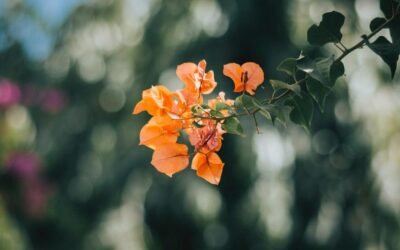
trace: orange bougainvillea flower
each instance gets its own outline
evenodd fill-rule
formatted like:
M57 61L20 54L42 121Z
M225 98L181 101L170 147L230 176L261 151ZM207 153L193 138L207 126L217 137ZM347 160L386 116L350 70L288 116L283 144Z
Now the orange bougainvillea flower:
M264 80L264 73L262 69L258 64L251 62L247 62L241 66L235 63L231 63L224 65L223 74L227 76L233 80L235 87L233 92L241 92L245 91L252 95L256 94L254 92L258 86L262 84Z
M215 152L211 152L207 154L201 153L197 153L194 157L192 161L192 169L196 170L198 176L215 185L218 185L220 181L224 165L219 156Z
M192 93L203 94L208 94L213 91L217 84L214 79L214 74L212 70L207 72L205 71L206 67L206 61L202 60L196 65L193 63L183 63L177 67L176 73L180 80L184 83L187 90Z
M171 119L169 116L165 115L166 116L154 117L141 129L140 134L140 145L144 145L152 149L156 149L158 145L171 143L175 143L179 135L179 129L182 124L178 121Z
M143 111L147 111L150 115L155 116L162 115L171 110L174 103L173 100L173 93L163 86L159 85L157 86L153 86L149 89L144 90L142 94L142 100L136 105L134 109L133 114L137 114Z
M202 122L203 128L196 128L188 129L187 132L189 136L189 140L191 144L195 147L195 151L198 152L207 153L211 151L217 151L221 148L222 142L221 143L222 137L222 132L221 125L212 120L203 120Z
M174 174L184 169L189 165L189 161L188 148L185 144L170 143L168 144L164 144L157 146L154 152L151 163L157 170L171 177Z

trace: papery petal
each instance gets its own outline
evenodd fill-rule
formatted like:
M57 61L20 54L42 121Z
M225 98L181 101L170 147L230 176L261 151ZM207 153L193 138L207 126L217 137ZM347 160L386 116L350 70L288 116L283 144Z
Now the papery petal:
M147 111L150 115L155 116L162 115L171 110L174 103L173 101L172 94L166 87L160 85L154 86L149 89L144 90L142 93L142 99L135 107L132 114L137 114L143 111Z
M244 85L241 78L242 76L242 69L240 65L235 63L228 63L230 64L225 64L223 70L223 74L228 77L232 79L234 83L234 92L242 92L244 88Z
M189 161L188 150L187 145L182 144L171 143L173 144L163 144L156 148L153 154L151 164L159 171L171 177L174 174L184 169L189 165Z
M247 72L247 81L245 84L246 92L247 92L252 95L254 95L254 90L260 85L264 82L264 73L262 69L258 64L252 62L248 62L244 64L243 63L242 68L243 72Z
M214 72L212 71L208 71L210 72L207 72L203 80L202 79L201 89L201 93L204 94L209 94L214 90L217 85L217 84L214 79Z
M170 133L159 126L157 125L147 124L141 129L140 134L140 145L144 145L152 149L156 149L159 145L175 143L176 142L179 135L179 133Z
M193 63L184 63L182 64L177 66L176 73L178 77L185 85L186 89L187 89L190 91L196 91L194 75L197 69L197 65Z
M221 177L223 169L224 164L216 153L212 152L206 154L201 153L197 153L194 157L192 161L192 169L197 170L197 175L212 184L217 185L219 184Z

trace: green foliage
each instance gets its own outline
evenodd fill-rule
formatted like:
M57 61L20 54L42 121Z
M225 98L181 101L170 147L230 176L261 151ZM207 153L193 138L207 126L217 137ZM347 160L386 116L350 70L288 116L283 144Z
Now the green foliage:
M225 103L217 103L216 106L215 110L217 111L226 110L231 111L233 108L227 104Z
M308 131L311 125L312 118L314 110L314 107L313 102L310 96L306 93L302 93L302 97L295 96L287 100L286 103L288 106L292 107L292 109L289 115L290 119L295 123L302 126Z
M386 19L381 17L376 17L378 18L375 18L371 21L370 26L370 30L373 31L377 30L378 29L385 24L387 20Z
M286 126L286 119L284 107L285 106L272 104L268 104L263 106L264 107L258 112L266 118L272 121L273 124L275 124L277 120L278 121L283 125Z
M285 73L291 76L295 76L296 72L296 68L297 60L296 58L287 58L278 65L277 70Z
M393 78L395 74L397 65L397 62L399 58L399 46L397 46L393 44L384 37L382 36L381 36L377 38L375 42L371 43L366 43L369 48L374 52L381 57L384 62L390 67L391 73L391 77Z
M319 81L325 85L329 86L333 86L338 77L342 76L344 73L344 66L341 62L335 61L334 57L312 59L308 57L301 56L297 62L297 67L306 73L311 77Z
M399 13L400 9L400 1L398 0L381 0L380 2L380 6L382 11L387 19L393 19L391 22L387 27L389 29L393 44L399 44L400 42L400 17Z
M222 127L227 133L235 134L238 135L243 136L243 129L238 118L234 117L229 117L231 118L226 119L223 124Z
M282 89L286 89L291 91L295 93L295 94L300 96L301 92L301 88L299 84L289 84L279 80L270 80L271 85L275 91L278 90Z
M310 77L306 79L306 86L309 93L316 102L318 105L321 111L323 112L327 96L331 93L331 89L317 80L314 79Z
M308 42L312 45L322 46L330 42L337 43L341 41L342 37L340 30L344 23L345 18L343 14L334 11L327 13L323 14L321 23L318 26L314 25L310 27L307 34Z

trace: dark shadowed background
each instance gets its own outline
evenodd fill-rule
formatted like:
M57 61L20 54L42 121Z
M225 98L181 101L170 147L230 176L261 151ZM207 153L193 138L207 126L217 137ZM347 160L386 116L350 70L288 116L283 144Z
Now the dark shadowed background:
M219 91L225 91L228 98L234 98L233 85L221 72L224 63L255 61L263 67L267 80L282 77L274 68L286 57L297 57L302 50L329 55L337 52L327 45L323 52L310 47L306 42L306 31L311 24L320 22L322 13L333 10L341 11L347 18L343 31L345 44L354 44L362 34L367 33L369 20L380 14L378 0L282 0L67 0L0 0L0 250L69 250L74 249L97 250L205 250L209 249L242 250L396 250L400 249L400 115L399 73L392 82L385 65L368 51L360 50L345 59L346 75L338 82L329 98L325 112L317 111L310 134L295 125L273 127L268 121L261 122L262 134L257 134L251 120L243 120L246 131L246 138L226 135L220 157L226 162L220 186L214 186L205 182L188 169L171 178L159 173L150 165L151 151L138 145L140 129L150 117L146 114L131 116L132 107L140 100L142 90L161 83L174 90L182 86L175 74L176 65L188 61L197 62L204 58L215 72ZM257 95L270 95L271 88L267 81Z

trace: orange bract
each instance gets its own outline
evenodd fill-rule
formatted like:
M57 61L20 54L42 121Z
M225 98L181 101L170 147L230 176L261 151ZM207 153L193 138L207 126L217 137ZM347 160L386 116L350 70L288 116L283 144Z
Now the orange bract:
M166 144L171 143L175 143L177 140L179 134L178 132L172 133L171 133L164 129L160 126L156 124L147 124L141 129L140 134L140 145L144 145L152 149L156 149L158 145Z
M192 169L196 170L198 176L206 180L212 184L218 185L220 181L223 169L224 164L216 153L212 152L206 154L201 153L197 153L194 157L192 161Z
M151 163L157 170L171 177L174 174L184 169L188 166L189 162L188 149L186 145L182 144L172 143L167 144L162 144L157 147L154 152Z
M258 64L251 62L247 62L241 66L235 63L231 63L224 65L223 74L227 76L233 80L235 87L233 92L241 92L245 91L252 95L256 94L254 92L258 86L262 84L264 80L264 73L262 69Z
M164 114L172 109L173 102L172 93L166 87L158 85L159 86L153 86L149 89L143 91L142 96L142 100L136 105L134 109L133 114L137 114L143 111L147 111L150 115L157 116Z
M184 84L187 90L192 93L203 94L208 94L213 91L217 84L214 79L214 75L213 71L205 72L206 65L206 61L202 59L197 66L193 63L184 63L178 66L176 72L177 75Z

